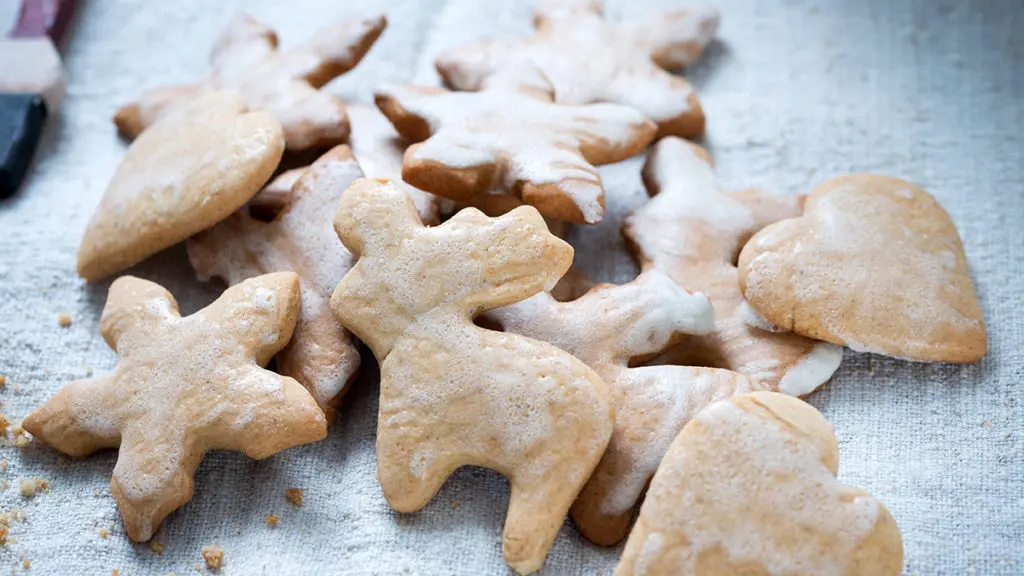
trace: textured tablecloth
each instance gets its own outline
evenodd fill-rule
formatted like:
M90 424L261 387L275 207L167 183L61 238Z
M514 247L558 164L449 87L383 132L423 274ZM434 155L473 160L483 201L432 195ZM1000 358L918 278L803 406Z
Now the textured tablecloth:
M942 201L960 230L988 324L990 352L980 363L965 366L918 364L849 352L834 379L810 399L834 424L841 446L840 478L871 491L891 509L904 535L907 574L1024 574L1024 161L1020 132L1024 121L1024 3L1019 0L789 0L781 2L722 0L721 39L688 74L702 95L709 122L707 141L728 188L759 186L785 193L806 192L829 176L854 171L889 173L921 184ZM529 31L529 3L466 0L328 1L93 0L84 3L66 50L70 86L62 116L50 126L29 184L18 197L0 204L0 373L9 379L0 395L6 415L17 422L69 380L111 368L115 359L98 334L98 321L110 281L88 286L75 275L75 253L85 225L125 149L109 119L117 106L147 87L193 79L206 71L207 48L233 13L242 8L277 28L285 46L333 19L370 13L387 5L388 29L358 69L327 87L352 101L369 102L374 85L388 81L438 82L432 59L439 50L488 33L520 34ZM8 463L0 510L24 509L28 519L10 522L8 544L0 548L0 566L31 560L31 574L192 573L206 544L224 547L226 574L505 574L499 540L507 501L507 482L483 469L460 469L422 512L402 515L390 511L375 480L376 385L371 374L352 391L326 440L257 462L233 453L211 453L198 471L196 498L167 519L156 539L166 547L162 555L127 540L108 487L115 452L75 460L41 446L0 449ZM600 225L571 234L580 266L600 280L626 281L636 272L617 233L623 214L645 200L635 159L603 169L610 213ZM131 270L168 287L188 314L214 299L220 287L196 283L180 245ZM544 564L546 574L611 574L621 549L590 546L567 522ZM671 0L611 1L606 12L615 19L675 4ZM18 479L48 479L51 489L29 500L19 495ZM294 508L283 497L288 486L305 489L305 506ZM74 318L70 328L58 327L58 313L66 311ZM272 512L281 518L273 530L262 519Z

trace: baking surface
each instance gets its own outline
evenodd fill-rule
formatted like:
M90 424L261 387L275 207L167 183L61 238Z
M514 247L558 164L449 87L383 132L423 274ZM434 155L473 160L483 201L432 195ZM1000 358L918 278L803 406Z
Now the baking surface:
M840 479L870 491L889 507L903 531L907 575L1024 574L1024 189L1024 4L1016 0L790 0L778 2L718 0L724 18L719 40L690 72L709 118L707 143L727 188L757 186L787 194L805 192L832 175L870 170L918 182L941 201L960 230L988 325L989 353L980 363L964 366L913 363L849 352L832 382L809 399L834 425L841 444ZM117 106L152 86L188 81L205 73L208 48L233 13L242 8L276 28L285 47L331 20L364 15L387 6L389 28L357 69L326 87L353 102L370 102L374 85L384 82L438 83L431 60L442 49L490 33L521 34L530 31L529 2L412 0L345 2L95 0L82 3L65 51L71 81L61 117L50 125L29 184L17 197L0 204L0 371L9 381L0 394L6 416L17 422L69 380L111 368L115 359L97 331L109 281L88 286L75 275L75 255L83 229L125 149L110 119ZM31 574L192 573L206 544L225 549L225 574L506 574L499 541L508 498L506 481L486 469L461 469L421 513L400 515L390 511L375 480L376 367L371 357L363 358L368 375L349 396L326 440L257 462L233 453L209 454L198 472L196 498L167 519L155 540L166 547L162 554L128 540L107 487L116 452L76 460L36 444L22 451L5 444L7 490L0 491L0 510L22 509L28 519L10 522L8 544L0 548L0 568L31 560ZM600 225L571 234L579 265L599 280L624 281L636 273L617 231L623 215L645 200L637 158L603 169L610 213ZM188 314L213 300L222 286L197 284L180 245L129 271L167 286ZM545 563L545 574L611 574L621 549L590 546L566 523ZM607 3L609 17L622 18L676 5L672 0L620 0ZM51 489L28 500L20 495L17 481L34 477L49 480ZM304 489L305 505L296 509L283 496L290 486ZM72 326L58 327L60 312L71 313ZM281 517L273 530L262 519L271 513Z

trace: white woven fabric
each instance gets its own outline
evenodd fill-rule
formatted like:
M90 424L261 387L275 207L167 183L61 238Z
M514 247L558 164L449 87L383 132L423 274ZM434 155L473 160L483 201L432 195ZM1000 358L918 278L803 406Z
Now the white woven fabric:
M960 229L988 323L991 348L983 362L965 366L918 364L850 352L832 382L810 399L835 426L841 444L841 478L875 493L891 510L904 533L907 575L1024 574L1024 293L1024 140L1024 5L1018 1L846 0L722 1L722 39L690 73L709 116L708 144L727 187L759 186L785 193L805 192L829 176L852 171L884 172L918 182L938 197ZM98 334L98 320L110 282L87 285L75 276L75 254L84 226L125 149L109 119L118 105L149 87L192 79L205 73L208 47L229 16L243 8L277 28L285 47L321 24L388 6L389 28L357 70L327 87L352 101L369 102L374 84L387 81L438 82L431 61L440 50L484 34L529 32L529 3L467 0L317 1L98 0L80 3L82 11L66 50L70 81L63 116L51 123L30 184L18 197L0 204L0 373L8 378L2 411L17 422L69 380L111 368L115 359ZM127 539L107 487L115 452L75 460L44 447L0 447L11 486L0 494L0 510L25 509L28 520L10 524L9 543L0 549L0 566L31 560L31 574L188 574L200 560L201 546L218 543L225 551L225 574L506 574L499 539L508 497L504 479L481 469L460 469L421 513L400 515L390 511L375 480L376 369L367 357L367 378L356 386L326 440L257 462L238 454L211 453L198 472L196 499L169 517L156 539L166 547L162 555ZM582 267L600 280L626 281L636 272L617 231L624 212L644 201L637 158L602 170L609 193L609 216L600 225L571 234ZM180 246L131 270L170 289L189 313L214 299L219 287L196 283ZM611 574L621 549L590 546L566 523L545 564L546 574ZM613 19L673 5L672 0L617 1L607 7ZM16 480L36 476L49 480L52 488L30 500L20 496ZM305 506L296 509L283 498L288 486L305 489ZM56 319L61 311L71 312L73 325L63 330ZM262 522L272 512L281 516L274 530Z

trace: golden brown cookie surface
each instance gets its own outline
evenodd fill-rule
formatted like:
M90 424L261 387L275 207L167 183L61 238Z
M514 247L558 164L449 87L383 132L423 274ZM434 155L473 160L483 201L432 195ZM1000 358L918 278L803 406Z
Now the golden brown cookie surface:
M628 216L624 224L623 233L644 269L660 268L687 290L705 294L715 307L716 329L708 335L692 337L666 355L672 364L707 366L730 369L750 377L756 389L776 390L797 396L807 395L828 380L841 361L842 349L834 344L814 341L794 334L776 333L755 326L741 293L735 261L736 256L746 239L769 223L800 213L801 197L776 196L754 190L727 193L720 187L703 150L680 139L671 137L660 140L652 149L643 172L644 180L652 199Z
M437 58L436 67L448 85L460 90L481 90L486 84L529 82L537 75L523 73L525 66L536 67L552 86L556 103L583 104L598 102L614 102L634 107L659 125L658 137L672 135L688 138L700 136L704 132L705 117L696 94L687 80L664 70L682 68L695 61L717 31L719 11L709 6L686 7L672 12L654 14L642 20L617 23L602 18L601 2L586 0L542 0L534 7L536 34L524 39L488 39L450 49Z
M287 448L321 439L326 435L326 420L311 396L294 380L260 368L289 341L300 307L299 280L293 272L264 275L231 287L215 302L191 316L181 317L173 296L157 284L126 275L113 282L101 320L101 333L120 358L113 371L97 378L69 383L23 421L24 428L46 444L72 456L84 456L104 448L120 448L110 489L118 505L129 537L137 541L150 540L164 518L193 498L193 476L207 450L225 449L241 451L253 458L264 458Z
M518 301L552 287L571 262L572 248L549 233L537 211L524 206L496 219L473 209L463 210L441 226L423 227L407 194L392 185L360 179L343 195L335 216L335 227L344 244L359 259L334 292L331 305L341 322L370 346L381 365L381 385L377 437L378 477L389 504L400 512L416 511L428 502L454 470L466 464L491 468L510 478L511 494L502 545L506 561L521 574L538 571L576 495L600 459L611 434L613 419L608 391L598 375L580 361L549 344L476 326L471 319L476 313Z
M890 177L864 174L837 177L823 183L807 198L803 216L773 224L755 235L740 255L740 278L748 302L769 321L795 333L846 345L855 350L923 361L969 362L980 359L986 351L985 327L960 238L948 214L928 192L908 182Z
M126 268L218 222L246 203L272 175L283 153L284 143L280 123L264 112L248 112L242 99L237 93L217 92L200 97L165 118L132 143L107 188L87 228L78 253L78 274L87 280L97 280Z
M320 30L307 42L287 50L277 50L278 40L273 30L245 14L239 14L229 24L215 43L211 56L211 74L196 84L154 89L146 92L136 101L120 108L113 119L125 137L134 138L162 118L198 95L215 90L235 90L241 93L250 109L266 111L275 117L283 127L288 149L293 150L329 146L343 142L348 137L349 127L345 106L341 99L319 88L357 65L384 29L387 20L382 16L358 21L340 22Z
M863 490L837 481L838 443L829 423L810 405L786 395L759 391L722 400L701 411L676 438L653 479L639 517L615 572L616 576L644 575L715 576L783 574L798 576L896 576L902 572L902 539L897 525L885 506Z
M214 226L189 239L187 245L189 259L199 278L221 277L230 285L268 272L293 271L300 275L302 303L293 339L277 357L279 371L304 385L330 417L357 371L360 359L355 338L340 325L330 310L329 299L334 288L355 261L340 245L333 229L333 211L343 192L363 174L347 146L340 145L323 155L303 173L293 186L286 205L272 222L262 222L240 211Z
M558 302L548 292L483 314L507 331L549 342L582 360L603 378L611 391L615 416L615 428L605 454L573 506L572 515L584 536L599 544L612 545L626 536L635 505L670 444L688 420L706 405L735 393L750 391L750 383L744 376L727 370L681 366L629 366L630 361L658 354L688 334L704 334L714 329L713 309L705 296L689 294L660 270L650 269L624 285L598 285L572 302Z
M449 92L435 88L394 86L377 90L376 103L402 136L417 142L404 153L402 179L418 188L461 202L494 191L512 194L550 218L580 223L596 223L604 215L604 190L596 166L623 160L641 151L654 138L655 126L638 112L623 105L610 104L571 106L552 103L548 94L525 94L496 87L479 92Z

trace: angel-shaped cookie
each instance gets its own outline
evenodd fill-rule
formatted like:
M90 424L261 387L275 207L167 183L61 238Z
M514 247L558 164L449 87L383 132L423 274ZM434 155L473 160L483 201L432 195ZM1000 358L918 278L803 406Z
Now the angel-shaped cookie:
M615 411L615 429L602 460L572 507L572 515L584 536L602 545L612 545L626 536L634 507L673 439L694 414L712 402L750 389L748 378L729 370L684 366L628 366L631 361L656 355L689 334L706 334L715 328L713 309L705 296L690 294L657 268L646 271L632 281L622 285L598 285L572 302L558 302L548 293L484 313L484 318L500 325L506 331L549 342L579 358L593 368L609 385Z
M579 223L596 224L604 215L604 190L596 165L621 161L641 151L652 139L657 127L634 109L616 104L596 104L573 106L551 103L549 91L522 93L490 85L480 92L450 92L436 88L395 86L377 90L376 103L402 136L417 143L406 150L403 162L402 179L420 189L458 201L467 201L481 194L497 191L513 194L548 217Z
M194 490L193 476L207 450L238 450L254 458L264 458L290 447L323 439L326 434L326 419L308 392L296 381L261 368L290 340L300 305L299 278L292 272L260 276L232 287L207 308L183 318L172 295L157 284L127 275L112 283L99 328L108 344L117 352L119 360L112 372L96 378L71 382L23 420L23 427L39 440L71 456L85 456L104 448L120 448L110 485L130 538L136 541L149 541L165 516L191 500Z
M808 394L824 383L838 367L842 357L842 348L834 344L816 341L789 333L776 333L751 325L757 318L745 303L740 288L735 260L745 241L767 224L799 214L802 196L777 196L754 190L727 193L719 186L704 150L671 136L660 141L651 151L643 172L645 185L653 198L626 218L623 233L644 269L659 268L688 290L706 294L715 308L716 327L709 335L691 338L668 354L672 364L713 366L733 370L749 377L756 389L769 389L800 396Z
M478 312L517 302L551 287L570 265L572 247L548 233L538 212L527 205L498 218L490 218L475 209L465 209L439 227L423 227L408 196L392 184L360 179L341 197L334 224L342 243L359 259L334 292L331 306L344 325L370 346L382 367L377 439L378 477L389 504L400 512L416 511L429 501L453 471L463 465L486 466L510 478L511 494L503 540L504 557L520 574L538 571L575 497L599 461L612 432L613 419L608 391L600 377L582 362L549 344L476 326L471 319Z
M485 39L451 49L441 54L436 61L436 67L448 85L459 90L479 90L489 83L531 83L541 75L552 85L555 101L564 104L583 104L597 102L613 102L632 106L658 124L658 137L672 135L688 138L700 136L705 129L705 117L696 93L686 79L665 71L681 69L695 61L717 31L719 16L717 9L709 6L688 6L669 12L661 12L637 21L614 23L602 17L601 2L593 0L540 0L534 10L535 36L519 39ZM541 74L524 73L530 66L537 68Z
M333 210L344 191L363 174L347 146L339 145L322 156L302 173L289 192L287 202L272 222L262 222L240 211L187 241L189 259L199 278L221 277L230 285L267 272L292 271L298 273L301 283L302 305L292 341L277 357L279 372L294 378L306 387L331 419L334 410L358 369L360 359L355 338L337 322L330 309L329 301L332 291L354 262L352 255L340 247L332 226Z
M250 109L268 112L282 124L288 150L325 147L344 142L350 130L344 102L338 97L319 88L357 65L385 28L387 19L383 15L362 20L339 22L317 32L308 42L287 50L278 50L278 40L275 32L246 14L238 14L225 29L214 45L211 55L211 74L195 84L152 89L146 92L136 101L122 106L113 119L124 136L133 138L168 113L202 93L214 90L235 90L241 93Z

